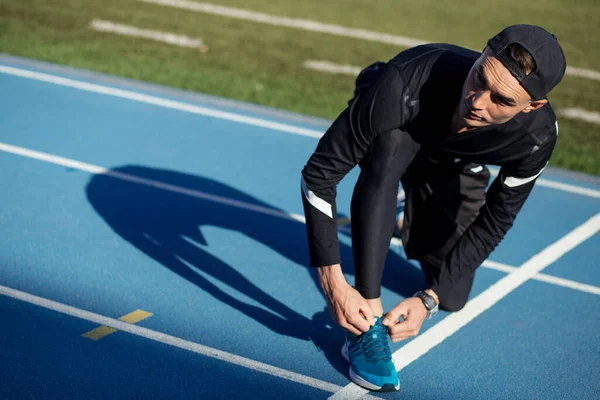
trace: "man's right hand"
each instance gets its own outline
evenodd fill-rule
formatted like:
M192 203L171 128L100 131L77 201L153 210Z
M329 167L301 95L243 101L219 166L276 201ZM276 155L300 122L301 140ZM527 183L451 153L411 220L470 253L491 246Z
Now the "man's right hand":
M318 268L320 284L327 300L329 311L334 320L343 328L356 335L366 332L375 324L373 313L367 302L360 294L360 293L348 284L343 274L339 264L328 266Z

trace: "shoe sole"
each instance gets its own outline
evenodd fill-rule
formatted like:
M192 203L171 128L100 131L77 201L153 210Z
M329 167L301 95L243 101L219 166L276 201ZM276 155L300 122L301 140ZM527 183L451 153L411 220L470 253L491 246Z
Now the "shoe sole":
M362 387L373 391L384 392L389 392L398 391L400 387L400 383L396 386L389 384L385 384L381 387L375 385L367 381L354 372L353 368L349 366L349 375L352 381L358 385ZM344 359L349 363L350 363L348 352L348 348L346 342L342 347L341 353Z

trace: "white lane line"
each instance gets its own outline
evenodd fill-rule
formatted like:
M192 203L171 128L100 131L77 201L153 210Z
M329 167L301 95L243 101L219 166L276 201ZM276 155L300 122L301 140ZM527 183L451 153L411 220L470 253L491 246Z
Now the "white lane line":
M2 143L0 143L0 151L2 151L67 167L77 169L95 174L106 174L114 178L149 186L190 196L218 202L232 206L279 217L298 221L304 223L305 220L303 216L296 214L290 214L229 199L190 189L185 188L131 175L109 170L105 168L62 157L52 155ZM538 279L546 282L585 291L596 294L600 294L600 290L595 287L546 275L542 279ZM490 261L485 261L484 266L507 272L512 267L502 264ZM352 385L345 388L341 395L345 395L348 391L352 391ZM539 278L539 274L535 274L533 278ZM599 213L595 219L600 220ZM510 276L520 269L516 269ZM478 297L471 302L480 298ZM112 326L107 324L103 325Z
M492 261L487 260L481 265L487 268L497 270L503 272L509 273L513 271L516 267L511 266L504 264Z
M600 295L600 287L594 286L595 285L584 284L579 282L542 273L539 273L534 276L531 279L564 287L596 295ZM486 268L508 273L512 272L518 268L486 260L482 266Z
M349 28L337 25L321 23L313 20L298 19L278 16L242 9L222 6L212 4L180 0L140 0L142 2L177 8L192 11L250 21L275 26L279 26L299 29L307 31L332 34L338 36L355 38L370 41L380 42L395 45L406 47L410 47L425 43L422 41L401 36L365 30L361 29Z
M323 134L323 132L298 127L287 124L279 123L258 118L248 117L233 113L220 111L194 105L130 91L74 80L53 75L0 65L0 73L7 74L49 83L94 93L116 97L153 105L170 109L242 123L263 128L316 138L320 138Z
M406 47L411 47L422 44L428 43L428 41L385 33L347 27L331 24L327 24L312 20L300 19L279 16L237 8L221 6L215 4L181 0L139 0L143 2L192 11L238 19L275 26L279 26L321 33L326 33L338 36L383 43ZM600 72L574 67L567 67L566 74L572 76L596 80L600 80Z
M204 52L208 50L207 46L203 44L202 40L172 33L155 30L149 30L127 25L119 24L108 21L94 19L90 24L90 29L101 32L111 33L133 37L147 39L164 43L181 47L192 48L197 48Z
M339 64L325 60L306 60L304 63L304 67L308 69L336 74L344 74L356 76L363 69L359 66L345 64ZM595 80L600 80L600 72L599 72L572 67L567 67L566 74L567 75Z
M554 189L571 193L578 194L590 197L596 198L600 198L600 191L593 189L578 186L549 180L544 178L539 177L536 181L535 185ZM496 167L490 167L489 169L492 177L496 177L498 174L500 169Z
M530 279L571 250L595 234L600 230L600 212L587 221L539 253L535 255L521 266L474 298L460 311L449 315L438 323L395 352L393 358L398 372L406 367L460 329ZM365 395L368 391L352 383L348 385L343 389L330 397L330 399L355 399Z
M564 117L571 119L583 120L583 121L596 124L600 124L600 113L586 110L579 108L568 108L559 110L559 114Z
M326 72L336 74L342 74L356 76L359 74L362 69L360 67L346 64L338 64L327 61L321 60L308 60L303 63L305 68L322 72Z
M235 200L203 192L161 182L124 173L107 169L106 168L70 159L11 145L0 142L0 150L17 155L88 172L95 174L101 174L126 181L152 187L193 197L211 201L276 217L293 220L301 222L305 222L305 217L297 214L288 213Z
M588 293L593 294L600 295L600 287L558 277L541 273L538 273L531 279L560 286ZM485 260L481 266L488 269L496 270L501 272L510 273L519 268L489 260ZM390 245L393 246L403 247L402 241L397 238L392 238ZM351 234L351 230L347 228L341 228L339 229Z
M0 73L16 76L94 93L126 99L165 108L236 122L287 133L321 139L323 132L270 121L258 118L248 117L228 112L219 111L181 102L174 101L130 91L74 80L53 75L0 65ZM542 186L591 197L600 198L600 191L592 189L547 180L539 178L535 184ZM491 168L492 173L496 172Z
M585 78L600 81L600 72L580 68L572 67L568 66L566 70L566 75L570 75L572 76Z
M592 189L582 187L574 185L557 182L542 178L537 178L536 185L572 193L596 198L600 198L600 191Z
M344 64L336 64L328 61L318 60L307 60L304 64L305 68L322 72L337 74L342 74L356 76L360 73L361 67ZM599 113L578 108L569 108L558 110L558 114L566 118L584 121L590 123L600 124L600 113Z
M561 278L550 275L540 273L540 274L535 275L532 279L543 282L572 289L579 291L586 292L592 294L600 295L600 287L595 286Z
M9 153L70 168L76 169L94 174L101 174L122 180L188 196L223 204L230 206L284 219L292 220L302 223L306 223L304 215L284 212L207 193L133 175L111 170L106 168L50 154L11 145L0 142L0 150ZM594 286L547 275L538 274L534 279L586 292L600 294L600 289ZM481 266L508 273L513 271L515 267L488 260L485 260ZM402 241L397 238L392 238L390 245L402 247ZM351 229L347 226L342 226L338 230L351 235Z
M303 64L305 68L321 72L325 72L335 74L344 74L349 75L356 76L361 72L362 68L358 66L349 65L345 64L339 64L324 60L306 60Z
M328 392L335 392L341 388L340 386L303 375L253 360L176 337L98 314L77 308L0 285L0 294L61 313L109 327L158 342L233 364L280 378L305 385Z
M574 281L549 275L540 273L535 275L532 279L556 285L565 287L576 290L593 294L600 295L600 287L595 286ZM482 267L506 273L510 273L519 268L512 266L489 260L484 260L480 267ZM390 241L390 246L403 247L401 239L394 237ZM347 226L343 226L338 228L339 231L347 234L351 234L351 229Z

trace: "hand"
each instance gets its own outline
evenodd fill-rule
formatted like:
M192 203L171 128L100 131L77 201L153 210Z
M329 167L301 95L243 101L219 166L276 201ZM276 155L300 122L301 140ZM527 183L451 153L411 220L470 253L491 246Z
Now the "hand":
M319 268L320 283L326 298L328 305L329 311L334 320L343 328L356 335L366 332L375 324L373 312L365 299L361 296L359 292L349 285L346 281L341 270L341 265L336 265Z
M386 314L382 322L388 329L392 342L397 342L417 335L423 322L427 316L428 312L421 299L416 297L412 297L404 300ZM403 319L402 323L398 320L401 315Z

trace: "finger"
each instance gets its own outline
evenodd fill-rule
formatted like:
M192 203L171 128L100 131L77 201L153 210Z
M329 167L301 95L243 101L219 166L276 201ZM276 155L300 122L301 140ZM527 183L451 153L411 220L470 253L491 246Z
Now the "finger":
M391 334L389 338L393 341L391 342L396 342L410 338L417 336L418 332L418 329L411 329L413 330L404 331L400 333Z
M419 329L417 326L408 322L402 322L388 328L389 333L390 337L398 335L409 335Z
M349 324L345 324L345 326L342 326L344 329L357 336L363 335L361 334L364 333L353 326Z
M403 340L404 339L416 336L419 333L421 325L410 321L406 321L389 328L389 335L392 340L397 339Z
M411 330L411 328L407 326L407 322L399 322L394 325L388 327L388 332L390 336L395 335L402 334L410 330Z
M412 338L417 336L418 332L405 332L405 333L398 335L390 336L390 338L392 342L396 342L407 339Z
M412 337L413 336L405 335L398 335L400 336L396 336L390 337L390 340L394 343L400 342L400 341L408 339Z
M359 310L361 314L365 317L370 326L374 326L375 324L374 314L370 307L369 308L368 304L364 304L360 306Z
M406 323L402 322L404 323L399 323L395 325L388 327L388 332L390 336L391 337L395 335L403 334L409 330L411 329L406 327Z
M360 333L363 333L368 331L369 330L371 326L368 321L363 318L360 314L350 316L347 320L349 324L350 324L361 331Z
M407 310L406 306L401 303L385 314L384 318L382 322L384 326L390 327L396 325L399 321L399 317L401 316L405 318L408 310Z

